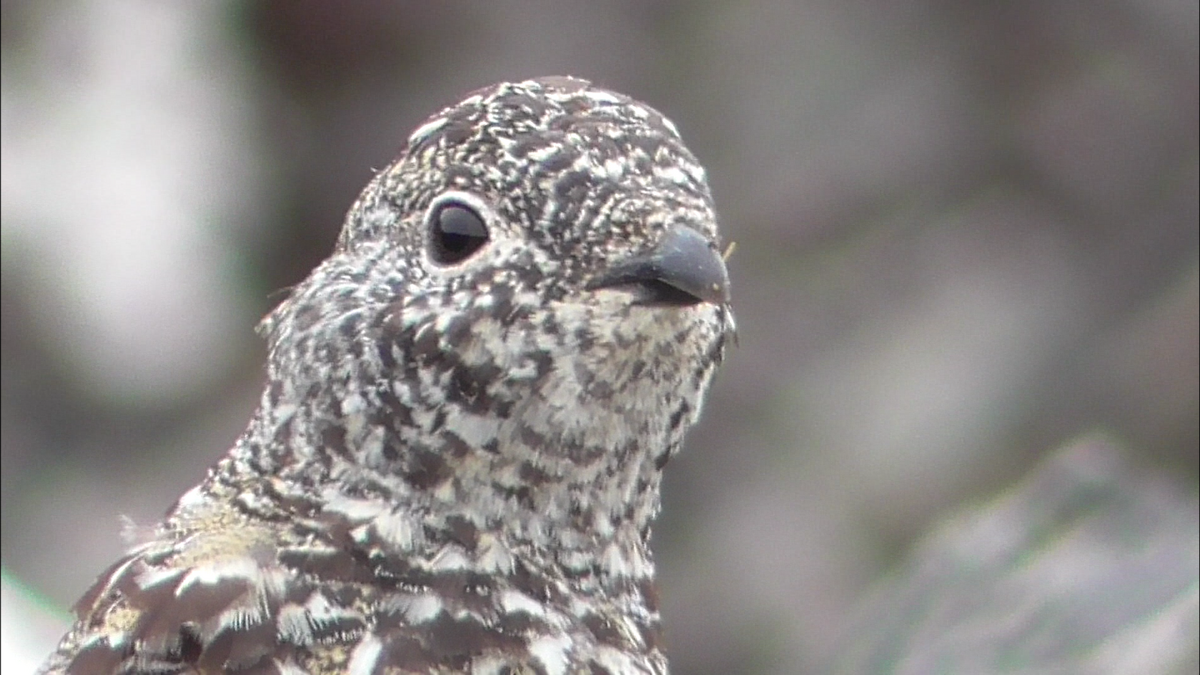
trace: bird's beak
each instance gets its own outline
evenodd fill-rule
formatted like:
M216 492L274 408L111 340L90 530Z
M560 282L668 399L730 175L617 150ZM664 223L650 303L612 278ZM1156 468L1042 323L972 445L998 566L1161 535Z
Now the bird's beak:
M633 287L639 291L637 304L688 306L704 302L719 305L727 304L730 299L730 282L724 261L714 247L697 230L681 225L673 225L665 233L654 248L645 254L617 261L588 284L589 290L622 286Z

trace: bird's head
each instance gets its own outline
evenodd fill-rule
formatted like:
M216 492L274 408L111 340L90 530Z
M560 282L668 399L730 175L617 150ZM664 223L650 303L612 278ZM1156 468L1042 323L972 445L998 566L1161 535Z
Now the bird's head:
M317 435L327 454L350 457L352 465L403 480L405 488L458 501L481 485L535 509L577 507L580 500L614 511L638 492L657 491L657 475L698 415L705 391L733 333L729 284L706 175L669 120L641 103L574 78L550 78L481 89L417 127L400 158L376 176L351 209L334 253L263 323L271 344L270 376L277 401L329 428Z

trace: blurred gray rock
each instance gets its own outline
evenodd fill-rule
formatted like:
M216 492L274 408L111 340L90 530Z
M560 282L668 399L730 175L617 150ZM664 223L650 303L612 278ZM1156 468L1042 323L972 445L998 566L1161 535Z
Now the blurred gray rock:
M1200 556L1197 501L1154 477L1142 476L1126 464L1119 448L1099 437L1088 437L1051 454L1026 479L991 502L952 517L922 542L899 571L876 588L858 609L830 671L838 673L939 673L1140 674L1198 672L1198 571Z

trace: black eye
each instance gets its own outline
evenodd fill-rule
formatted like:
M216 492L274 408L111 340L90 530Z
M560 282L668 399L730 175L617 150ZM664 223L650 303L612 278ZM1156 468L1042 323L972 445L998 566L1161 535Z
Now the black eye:
M488 231L482 217L473 208L457 202L448 202L435 208L430 216L429 231L429 249L431 257L435 262L446 265L456 264L466 259L485 245L489 238Z

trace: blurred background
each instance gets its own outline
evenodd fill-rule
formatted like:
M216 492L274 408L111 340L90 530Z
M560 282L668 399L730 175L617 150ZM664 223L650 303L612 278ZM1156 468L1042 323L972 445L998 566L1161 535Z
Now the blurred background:
M668 641L677 673L802 672L827 659L857 604L946 515L1005 490L1055 449L1084 434L1103 434L1135 474L1153 479L1194 523L1200 432L1198 333L1198 7L1192 0L1095 0L1088 2L673 1L164 3L147 0L4 1L0 6L2 49L2 547L6 674L21 646L40 660L66 625L68 606L121 550L121 517L147 525L214 463L242 430L258 397L264 351L253 325L331 249L346 207L424 117L491 82L551 74L574 74L647 101L673 119L708 170L726 237L738 243L730 264L740 336L685 452L667 471L664 514L655 532Z

